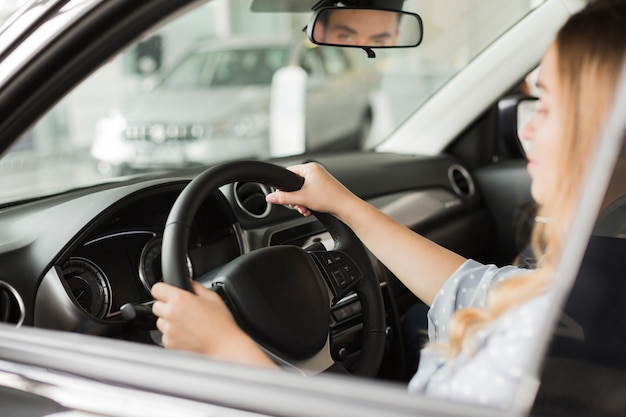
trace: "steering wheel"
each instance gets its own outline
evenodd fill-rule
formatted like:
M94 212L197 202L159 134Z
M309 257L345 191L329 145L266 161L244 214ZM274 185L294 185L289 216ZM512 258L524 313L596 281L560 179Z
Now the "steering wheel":
M362 308L363 338L359 362L352 372L357 375L374 376L378 371L382 358L385 340L385 312L379 283L367 251L351 229L333 216L325 213L313 213L329 232L335 243L331 251L308 251L296 246L273 246L254 250L241 256L199 280L220 294L240 326L278 362L292 365L309 374L318 373L338 365L331 357L329 339L330 305L352 291L358 295ZM268 163L256 161L236 161L209 168L190 182L175 201L166 223L162 246L162 269L165 282L191 291L187 261L188 246L191 224L202 202L221 186L239 181L263 183L287 191L298 190L303 184L303 178L284 168Z

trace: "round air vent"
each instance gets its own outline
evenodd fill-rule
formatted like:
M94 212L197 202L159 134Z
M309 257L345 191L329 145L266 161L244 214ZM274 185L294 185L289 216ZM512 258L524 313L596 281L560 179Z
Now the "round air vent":
M250 182L243 182L234 184L234 194L237 205L245 212L251 216L257 218L262 218L267 216L271 209L271 204L265 201L266 196L271 192L269 187L262 184Z
M456 194L462 197L467 198L472 197L475 192L475 186L473 180L470 175L468 171L460 165L456 164L451 166L448 171L448 176L452 187Z
M23 300L17 291L10 285L0 280L0 322L15 324L18 327L22 325L25 317L25 309Z

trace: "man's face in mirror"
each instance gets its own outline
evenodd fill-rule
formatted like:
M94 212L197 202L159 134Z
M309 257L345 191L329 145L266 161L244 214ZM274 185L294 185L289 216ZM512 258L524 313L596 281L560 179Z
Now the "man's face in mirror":
M398 26L401 14L390 11L359 9L352 9L340 10L335 9L326 11L326 18L318 22L315 28L314 37L317 41L330 44L357 46L370 46L375 47L396 45L399 34Z

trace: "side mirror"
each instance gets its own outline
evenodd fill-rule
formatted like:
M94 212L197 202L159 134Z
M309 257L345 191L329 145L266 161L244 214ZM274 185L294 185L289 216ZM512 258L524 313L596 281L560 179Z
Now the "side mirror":
M505 97L498 102L498 135L503 144L505 149L511 154L525 156L527 148L527 145L520 135L520 132L529 121L537 106L538 98L524 94L517 94Z
M385 9L365 8L331 7L324 7L314 13L307 28L307 34L310 41L315 44L322 45L357 47L366 49L373 48L389 48L412 47L418 46L421 42L423 37L423 25L420 16L414 13L403 11Z

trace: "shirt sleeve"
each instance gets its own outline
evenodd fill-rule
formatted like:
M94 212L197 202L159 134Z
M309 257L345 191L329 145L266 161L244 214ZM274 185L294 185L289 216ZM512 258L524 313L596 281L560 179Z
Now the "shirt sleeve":
M438 341L447 340L448 331L447 324L456 310L471 307L484 307L488 292L493 286L507 278L530 272L529 270L511 266L499 267L492 265L485 265L472 260L467 260L444 284L435 298L428 313L428 331L430 341Z
M468 357L464 352L451 360L426 347L425 364L420 363L420 368L408 387L411 392L422 392L431 397L465 403L471 403L506 409L511 407L519 395L525 395L524 389L537 389L538 383L535 376L527 373L534 350L538 344L539 332L549 306L550 294L544 294L506 313L490 326L480 331L477 335L478 348L474 355Z

